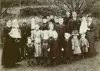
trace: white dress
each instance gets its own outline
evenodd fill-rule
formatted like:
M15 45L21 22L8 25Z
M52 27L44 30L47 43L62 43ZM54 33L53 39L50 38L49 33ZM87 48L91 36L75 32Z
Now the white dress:
M79 44L79 40L77 39L72 39L71 42L72 40L72 44L73 54L80 54L81 53L81 49Z
M88 29L88 25L85 17L83 17L82 20L80 28L79 33L82 34L86 33Z

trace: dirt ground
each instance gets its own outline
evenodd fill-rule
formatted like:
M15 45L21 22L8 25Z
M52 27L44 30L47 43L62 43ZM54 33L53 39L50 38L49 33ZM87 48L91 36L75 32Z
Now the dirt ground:
M0 71L100 71L100 41L96 42L96 47L98 52L97 56L90 58L79 60L81 61L72 62L72 64L63 64L58 66L52 67L45 67L41 66L27 67L27 62L25 61L20 62L21 66L20 66L17 68L2 68L4 67L0 66ZM2 49L0 49L0 58L1 60L2 50Z

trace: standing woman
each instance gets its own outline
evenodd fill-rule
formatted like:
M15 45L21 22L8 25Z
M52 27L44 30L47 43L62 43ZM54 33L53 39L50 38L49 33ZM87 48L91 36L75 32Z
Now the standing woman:
M88 16L87 20L88 28L87 35L86 35L89 42L89 56L95 56L97 52L96 53L95 42L95 32L94 27L93 20L91 16Z
M19 47L20 47L21 32L20 32L19 25L18 25L18 22L17 19L15 19L12 21L12 28L11 31L7 33L7 35L6 36L7 38L6 38L6 42L5 41L4 50L3 50L3 54L2 54L2 64L3 66L11 66L12 67L12 66L17 66L17 64L16 63L20 61L20 58L22 58L20 57L20 51L19 51ZM7 43L7 42L9 42ZM8 44L6 45L6 44ZM7 46L7 45L9 45Z
M12 21L10 20L8 20L5 27L4 26L3 36L4 42L4 46L2 54L2 61L1 61L3 66L5 67L6 66L10 65L9 60L7 58L8 54L10 51L9 50L11 42L10 44L10 37L8 33L12 30L11 29Z

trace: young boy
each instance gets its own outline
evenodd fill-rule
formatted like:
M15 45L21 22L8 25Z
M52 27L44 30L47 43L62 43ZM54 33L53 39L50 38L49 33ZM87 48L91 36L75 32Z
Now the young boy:
M64 49L61 50L64 50L64 55L63 55L65 59L65 63L67 64L71 63L71 58L73 54L72 49L72 45L71 47L72 43L71 45L71 38L70 40L71 35L69 33L65 33L65 34L64 38L65 36L64 44Z
M80 41L80 45L82 53L82 58L87 57L88 50L89 46L89 42L88 41L85 37L85 34L82 34L81 37Z
M31 40L31 37L28 37L27 40L26 49L25 47L26 52L27 53L25 53L28 64L28 66L33 66L33 61L35 49L33 44Z
M49 44L50 48L50 62L51 66L53 66L58 65L59 61L59 51L60 51L59 47L58 43L59 45L58 40L58 35L56 31L53 32L53 38L51 42L50 40L50 46Z

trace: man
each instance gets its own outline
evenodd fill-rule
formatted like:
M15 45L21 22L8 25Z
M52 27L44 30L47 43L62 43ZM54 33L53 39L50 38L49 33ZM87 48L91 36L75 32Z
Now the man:
M67 33L73 34L71 33L75 30L78 30L78 33L80 28L81 22L79 19L78 21L77 14L76 12L72 12L72 19L69 20L67 28Z

